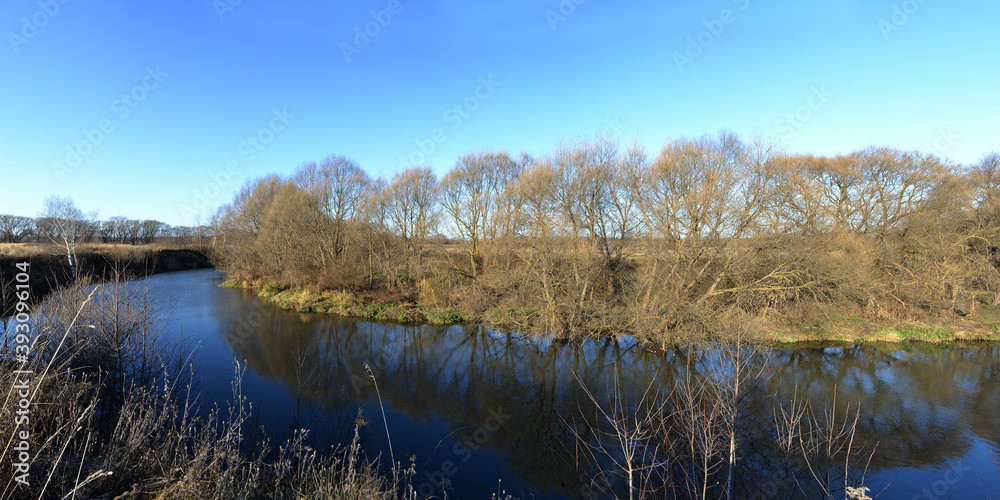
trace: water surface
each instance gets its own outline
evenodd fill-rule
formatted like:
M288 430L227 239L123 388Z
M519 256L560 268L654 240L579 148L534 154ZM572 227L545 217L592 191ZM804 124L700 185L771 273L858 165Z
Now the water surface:
M449 498L487 498L499 489L529 498L579 498L583 483L574 461L574 441L565 424L583 411L593 414L593 406L581 386L603 395L617 371L621 390L636 400L647 387L666 392L691 365L710 376L714 366L703 355L683 349L653 354L628 339L597 340L568 344L494 331L478 326L406 326L283 311L259 301L252 292L218 287L223 276L210 269L158 275L149 279L169 308L169 329L199 345L195 363L203 408L232 400L235 360L246 366L240 390L253 403L255 426L278 444L298 429L310 429L309 441L317 449L349 442L359 419L366 422L359 435L368 456L389 455L389 438L395 459L406 464L415 456L418 471L416 484L428 492L447 476L450 482ZM767 416L774 404L786 404L794 395L811 400L816 408L835 405L840 412L861 406L856 445L875 449L864 483L882 498L987 498L1000 491L1000 477L990 455L997 452L1000 435L1000 350L997 346L940 348L858 346L846 348L812 347L768 351L768 375L746 388L745 406ZM767 481L767 470L758 478L743 478L741 488L754 488Z

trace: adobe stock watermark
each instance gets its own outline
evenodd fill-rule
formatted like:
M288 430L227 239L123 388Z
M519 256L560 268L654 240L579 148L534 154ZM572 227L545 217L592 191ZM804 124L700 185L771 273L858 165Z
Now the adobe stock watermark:
M455 103L442 113L442 120L446 123L451 125L451 130L456 130L479 109L483 101L488 100L495 93L496 89L502 86L502 82L496 82L491 74L485 77L481 76L478 79L478 84L472 93L460 101ZM405 156L399 156L399 168L404 169L412 166L424 164L438 148L442 144L447 141L448 137L445 127L434 127L427 138L414 140L415 148Z
M932 150L935 155L939 157L943 157L947 151L951 149L961 137L960 135L956 133L950 128L939 128L935 137L932 143Z
M421 483L414 488L419 499L436 498L435 494L439 491L445 492L451 488L451 478L457 474L460 465L468 462L490 439L513 415L504 412L502 406L487 411L482 425L471 432L466 432L456 439L451 449L453 456L445 460L434 470L427 470L423 474ZM364 390L377 389L374 380L391 376L391 367L398 365L400 353L389 353L381 350L374 355L374 359L363 363L364 371L352 371L349 375L355 396L362 399Z
M58 161L52 163L52 168L58 180L62 181L64 176L80 166L116 129L115 119L110 118L102 118L94 128L86 128L81 131L82 139L74 145L66 147L66 154L62 162ZM111 102L109 111L116 116L118 123L126 120L139 105L146 100L151 92L157 89L169 74L161 70L159 65L154 66L146 66L146 74L142 77L140 82Z
M359 54L390 25L395 16L403 12L404 6L400 0L390 0L384 9L370 11L371 20L366 22L363 26L355 26L354 31L355 35L351 44L343 40L339 46L347 63L351 63L353 57Z
M213 0L212 5L220 22L225 21L225 16L234 11L236 7L241 6L244 0Z
M41 29L48 25L50 21L56 17L70 0L39 0L37 4L40 8L30 16L25 16L21 18L21 27L19 31L10 31L8 34L8 39L15 54L19 53L22 46L26 45L38 35Z
M425 471L423 475L424 480L415 489L420 499L433 498L438 491L445 491L450 488L451 478L457 474L460 465L468 462L481 447L489 441L493 434L500 430L506 422L512 418L512 414L504 413L502 407L488 410L482 425L470 433L464 434L461 439L455 442L451 450L456 460L448 459L443 461L438 469L433 471Z
M944 473L942 479L936 480L928 486L921 488L920 492L913 496L911 500L922 500L920 499L933 500L951 498L951 487L960 481L961 479L971 468L963 465L960 461L955 461Z
M792 112L787 114L776 123L776 128L778 132L783 134L783 139L788 140L825 105L834 94L826 90L824 85L818 87L814 86L811 89L811 93L803 105L801 105Z
M723 8L715 18L707 20L702 23L705 29L693 36L685 37L688 43L683 52L674 51L672 57L677 71L683 73L685 68L703 55L704 51L714 43L716 39L723 35L727 26L733 24L736 20L736 13L731 9ZM739 11L744 11L749 8L751 0L731 0L737 7Z
M366 360L363 366L370 370L371 374L364 370L359 373L354 371L349 375L356 398L362 396L362 388L367 389L373 385L373 377L382 377L386 372L397 360L396 358L389 358L384 351L379 351L375 358L371 360Z
M265 319L259 306L259 301L253 300L249 313L237 319L235 328L226 331L223 335L223 339L231 346L241 345L257 332L264 323Z
M585 2L587 0L561 0L556 10L549 9L545 11L545 15L552 31L556 31L558 28L558 24L566 21L568 17L569 17L576 13L577 7Z
M227 163L225 167L217 170L208 175L209 180L199 188L195 189L190 203L181 205L179 209L182 215L189 218L195 218L201 212L210 208L211 201L220 195L225 187L241 172L242 166L240 160L234 160ZM273 108L271 117L267 126L261 128L255 133L248 136L237 146L237 154L247 163L252 162L269 144L275 140L276 136L285 130L296 115L289 113L286 106L280 110Z
M622 122L620 116L616 116L613 118L606 118L604 122L604 126L599 130L598 135L609 137L620 137L628 127L628 125Z
M17 364L13 370L14 380L8 395L16 395L16 409L12 411L16 432L9 443L16 441L10 452L15 482L28 488L31 460L31 434L29 429L32 400L31 384L34 370L27 369L31 348L34 343L35 335L30 306L31 292L29 282L30 262L24 261L15 263L17 271L15 278L15 297L17 301L13 310L17 312L10 319L14 321L14 360Z
M926 4L927 0L906 0L899 4L893 4L892 13L888 19L879 19L877 26L885 41L889 41L890 35L900 30L902 26L909 22L910 18L918 12L922 6Z

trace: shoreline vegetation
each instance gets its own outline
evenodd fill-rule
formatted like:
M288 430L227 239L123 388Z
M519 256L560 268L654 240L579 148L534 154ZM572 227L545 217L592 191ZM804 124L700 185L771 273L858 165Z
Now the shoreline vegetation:
M29 262L31 266L30 294L38 303L55 290L72 285L81 277L92 283L131 279L162 273L213 267L205 247L197 244L142 244L80 243L76 245L76 263L72 268L67 261L65 251L53 244L20 242L22 243L0 243L0 281L3 291L0 295L0 317L6 317L16 301L13 295L13 288L7 286L15 273L15 262Z
M614 138L598 137L561 145L542 158L491 150L465 154L441 179L428 167L412 167L387 178L373 178L350 159L336 155L299 165L288 175L273 174L248 181L212 218L213 258L230 281L283 308L391 321L441 324L475 322L505 330L543 332L557 339L627 335L654 346L718 339L733 319L749 324L754 342L997 342L1000 333L1000 153L987 154L977 165L954 165L932 154L875 146L831 158L794 154L762 141L745 141L725 130L716 135L670 141L653 157L637 145L623 145Z
M812 324L794 324L790 318L779 319L755 318L745 322L749 329L743 339L756 345L784 347L806 344L902 343L951 344L1000 343L1000 309L991 309L973 318L952 318L949 322L927 319L893 320L868 320L859 315L861 311L846 310L826 314ZM394 302L390 299L356 295L346 291L313 291L309 289L286 288L277 284L254 284L229 278L219 286L252 291L261 300L287 311L333 315L350 318L405 324L425 323L437 326L464 324L478 324L498 330L545 335L545 331L533 330L532 319L539 316L538 311L527 309L494 309L483 311L468 311ZM726 340L727 334L713 332L703 337L682 339L686 341Z

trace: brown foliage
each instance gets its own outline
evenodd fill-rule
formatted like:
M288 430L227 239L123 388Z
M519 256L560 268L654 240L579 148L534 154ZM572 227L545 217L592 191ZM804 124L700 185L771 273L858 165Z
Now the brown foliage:
M727 131L714 136L670 141L652 161L639 146L626 147L603 137L559 147L552 155L537 159L495 151L464 155L439 183L429 167L413 168L373 182L352 161L333 155L320 164L301 165L289 182L273 176L250 182L218 216L215 231L227 269L236 277L299 286L393 291L437 307L480 313L495 308L533 311L530 327L570 335L593 331L655 335L689 325L710 326L718 311L735 309L760 314L799 307L804 303L845 302L879 315L897 315L914 308L964 314L975 310L976 301L1000 298L999 251L995 242L1000 233L1000 155L987 155L979 165L968 169L948 165L932 155L875 146L832 158L786 154L765 142L745 142Z

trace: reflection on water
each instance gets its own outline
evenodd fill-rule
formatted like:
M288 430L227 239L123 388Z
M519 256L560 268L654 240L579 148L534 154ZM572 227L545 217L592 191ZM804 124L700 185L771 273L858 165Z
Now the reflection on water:
M578 497L582 484L574 459L574 442L564 423L582 408L592 408L577 379L600 393L618 368L621 390L637 396L650 385L668 391L689 367L708 377L717 365L695 348L652 354L624 338L566 344L491 331L478 326L404 326L285 312L259 302L251 292L216 287L220 276L212 271L191 271L152 278L173 305L172 325L201 342L198 363L203 406L232 398L233 359L245 360L248 370L241 390L254 404L259 426L278 443L299 428L309 429L313 446L324 447L348 441L360 412L368 424L363 429L363 442L370 456L389 452L378 396L382 401L396 460L406 463L415 454L418 471L417 484L431 489L448 477L453 491L448 497L487 498L500 487L510 493L543 497ZM1000 349L996 346L926 350L861 346L848 348L800 348L768 351L768 370L746 396L746 406L768 416L774 404L787 404L796 391L815 406L862 407L856 444L877 448L868 468L868 485L874 493L889 485L882 498L912 498L923 493L983 498L1000 480L989 455L1000 439ZM373 373L379 391L366 371L366 363Z

